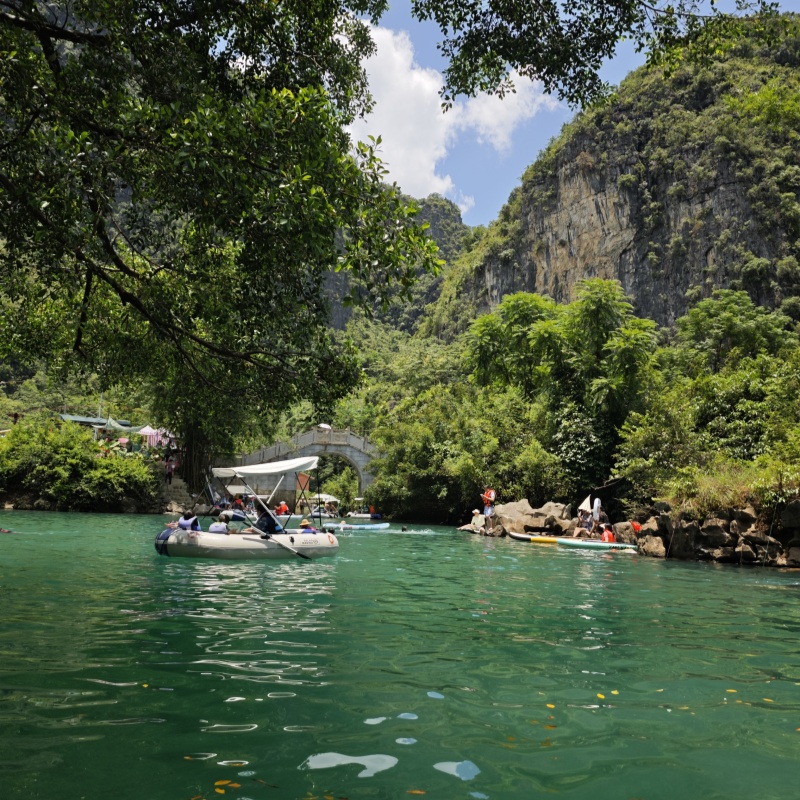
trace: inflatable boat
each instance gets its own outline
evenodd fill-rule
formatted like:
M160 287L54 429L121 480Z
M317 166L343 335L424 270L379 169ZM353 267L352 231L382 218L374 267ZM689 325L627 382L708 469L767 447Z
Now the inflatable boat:
M323 531L315 532L287 531L264 538L257 534L215 533L168 528L158 534L155 541L155 549L161 556L233 560L293 559L307 560L335 556L339 548L338 540L333 533Z

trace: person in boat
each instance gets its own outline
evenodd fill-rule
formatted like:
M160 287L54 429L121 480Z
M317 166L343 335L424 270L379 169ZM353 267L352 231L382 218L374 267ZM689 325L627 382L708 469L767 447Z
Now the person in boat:
M308 520L304 518L300 524L300 531L306 533L317 532L317 530Z
M288 504L283 500L275 507L276 514L281 515L289 515L290 511Z
M235 511L241 511L243 514L245 510L245 505L241 495L237 494L234 498L231 509Z
M268 508L263 508L256 523L252 526L242 530L242 533L258 533L264 536L270 536L279 533L283 530L279 522Z
M192 510L187 510L177 521L168 523L167 527L176 528L189 531L200 531L201 527L197 517Z
M214 522L212 522L208 529L208 533L214 533L229 534L229 529L227 523L220 519L219 519Z

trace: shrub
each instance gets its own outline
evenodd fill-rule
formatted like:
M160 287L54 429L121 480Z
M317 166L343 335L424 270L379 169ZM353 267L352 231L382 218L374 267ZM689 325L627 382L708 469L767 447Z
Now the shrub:
M151 507L155 501L158 488L158 479L141 458L117 456L101 457L100 447L88 431L72 423L61 423L46 417L33 417L17 424L0 443L0 489L8 493L28 493L52 503L60 510L87 510L118 511L123 498L133 498L140 507Z

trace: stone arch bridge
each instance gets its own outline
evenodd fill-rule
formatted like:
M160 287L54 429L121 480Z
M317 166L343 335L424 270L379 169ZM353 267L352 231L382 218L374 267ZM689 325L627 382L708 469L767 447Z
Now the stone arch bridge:
M359 484L359 496L372 483L373 477L367 467L376 450L375 446L365 437L358 434L349 429L330 429L314 428L303 433L294 435L287 443L280 443L270 446L263 446L252 453L242 456L241 465L249 465L305 456L324 455L337 455L347 461L354 469L357 475ZM294 485L290 486L281 485L281 489L294 489ZM274 486L267 487L262 484L259 491L267 488L271 490Z

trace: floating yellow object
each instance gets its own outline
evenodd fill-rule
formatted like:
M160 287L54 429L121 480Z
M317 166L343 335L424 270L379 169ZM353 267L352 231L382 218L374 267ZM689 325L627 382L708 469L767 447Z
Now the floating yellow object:
M619 695L619 691L617 690L612 690L611 693L613 695Z
M221 788L215 788L215 792L219 794L225 794L225 790Z
M546 729L552 730L557 728L557 726L553 725L544 725L546 726L542 726Z
M226 779L224 780L220 780L215 782L214 786L221 786L232 783L230 779Z
M149 686L150 685L145 683L141 685L144 687L142 688L148 688Z
M657 689L656 692L662 692L665 690L663 689Z
M600 699L605 699L605 695L601 693L597 693L597 697Z
M737 693L737 690L735 689L727 689L726 692L731 693Z
M235 783L230 783L229 786L229 788L241 788L241 784Z
M553 704L546 704L546 707L550 709L554 709L555 707L555 705Z
M408 790L407 793L413 795L422 795L426 794L426 791L422 790L412 789L413 790Z
M768 703L772 703L775 702L771 699L767 698L763 698L763 701Z
M678 710L689 710L689 706L682 706L678 708L680 709Z

